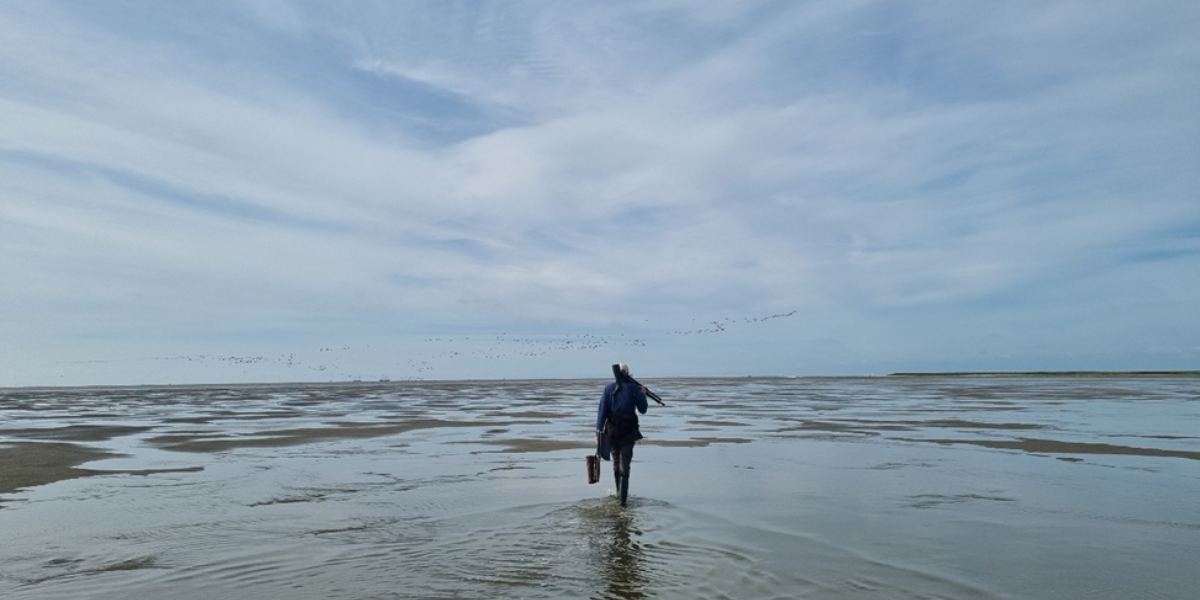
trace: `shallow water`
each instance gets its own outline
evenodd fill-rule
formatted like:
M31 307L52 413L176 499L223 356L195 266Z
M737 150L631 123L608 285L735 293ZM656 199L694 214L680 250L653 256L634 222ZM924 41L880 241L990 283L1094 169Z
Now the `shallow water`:
M644 441L636 448L629 509L614 502L609 462L598 485L587 485L584 468L601 381L468 382L0 391L0 598L204 598L1200 598L1194 566L1200 551L1200 381L1194 378L1029 378L698 379L645 381L668 402L642 418Z

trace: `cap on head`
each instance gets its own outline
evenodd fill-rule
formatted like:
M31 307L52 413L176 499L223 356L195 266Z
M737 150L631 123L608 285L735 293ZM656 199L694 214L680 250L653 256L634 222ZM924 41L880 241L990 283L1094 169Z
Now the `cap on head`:
M626 376L629 376L629 366L625 363L619 363L619 369L622 374Z

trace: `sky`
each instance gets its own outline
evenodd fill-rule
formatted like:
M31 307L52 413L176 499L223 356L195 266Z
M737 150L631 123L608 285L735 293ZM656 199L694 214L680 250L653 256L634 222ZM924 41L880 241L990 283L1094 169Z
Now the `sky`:
M635 377L876 375L904 371L1200 369L1200 3L1184 1L808 2L654 0L590 2L80 1L17 1L0 3L0 386L98 385L489 378L606 378L613 362L628 362Z

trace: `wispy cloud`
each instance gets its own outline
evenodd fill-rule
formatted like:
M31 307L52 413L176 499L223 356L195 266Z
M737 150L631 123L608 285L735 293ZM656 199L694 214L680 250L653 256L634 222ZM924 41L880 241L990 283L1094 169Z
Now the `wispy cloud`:
M626 3L328 3L324 2L29 4L0 8L0 330L0 385L39 383L287 378L297 361L220 362L177 371L161 360L150 374L124 359L151 356L278 356L339 341L361 350L338 371L418 376L575 376L617 359L647 361L664 373L856 373L943 362L981 368L1024 360L1054 369L1083 355L1176 367L1194 361L1200 210L1195 162L1200 120L1190 106L1200 90L1200 10L1178 3L1017 2L983 8L949 3L697 3L667 1ZM576 336L626 333L640 341L558 354L459 353L454 361L421 341L439 332L474 345L486 335ZM686 341L669 333L724 319L736 325ZM62 367L90 360L87 373Z

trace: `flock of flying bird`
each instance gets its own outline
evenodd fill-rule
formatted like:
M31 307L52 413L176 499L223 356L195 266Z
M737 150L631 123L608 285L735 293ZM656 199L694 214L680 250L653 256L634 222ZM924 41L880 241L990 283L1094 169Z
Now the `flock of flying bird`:
M496 360L510 358L534 358L562 352L590 351L612 346L629 347L644 347L648 344L640 338L627 336L623 333L610 335L583 334L541 337L511 337L506 333L494 336L476 337L432 337L424 339L423 343L434 346L421 356L410 357L394 366L404 368L409 374L405 379L420 379L447 361L466 357L477 360ZM261 356L227 356L208 354L177 355L146 358L75 361L68 364L91 364L154 361L174 361L231 366L275 365L329 375L344 380L364 380L363 376L351 373L337 355L354 349L348 345L322 347L317 350L318 354L333 353L328 358L312 363L293 353L273 357ZM704 327L663 332L669 335L698 335L722 333L734 324L751 324L794 316L797 310L758 317L726 318L709 321ZM391 379L385 376L380 381Z
M762 317L746 317L738 319L730 318L724 318L708 322L713 326L698 329L688 330L678 330L669 332L674 335L693 335L711 333L719 333L725 331L725 326L734 323L756 323L776 319L790 317L796 314L796 309L789 312L770 315Z

